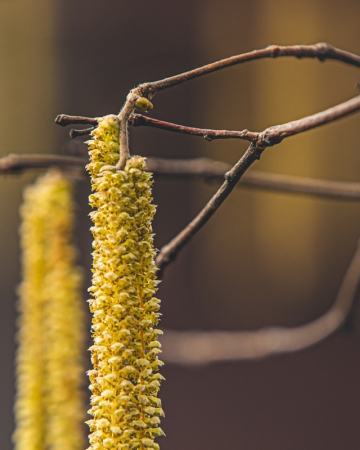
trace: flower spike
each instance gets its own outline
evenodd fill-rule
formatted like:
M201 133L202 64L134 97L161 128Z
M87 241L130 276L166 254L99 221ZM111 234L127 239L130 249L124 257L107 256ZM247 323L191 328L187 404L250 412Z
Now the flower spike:
M157 289L156 268L154 263L155 251L153 244L152 223L156 208L152 203L151 174L146 171L145 158L135 156L128 160L123 171L117 171L115 166L119 158L119 120L114 114L99 119L98 127L92 132L93 139L88 142L91 161L87 168L91 175L93 193L90 197L90 204L95 210L90 214L93 221L93 277L90 291L94 299L89 300L90 309L93 314L92 329L94 344L90 349L94 369L89 371L92 408L88 411L94 418L88 421L91 433L89 437L91 450L111 450L160 449L153 439L164 434L159 425L163 413L160 400L157 396L162 376L157 372L162 363L158 358L160 347L157 337L162 332L155 328L159 319L159 300L154 296Z

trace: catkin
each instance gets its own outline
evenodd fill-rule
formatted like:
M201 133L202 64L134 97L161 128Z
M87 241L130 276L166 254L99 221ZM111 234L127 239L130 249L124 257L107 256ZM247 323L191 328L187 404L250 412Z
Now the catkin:
M153 245L152 222L156 207L152 204L151 174L146 172L145 158L136 156L128 160L124 171L117 171L115 165L119 158L119 124L117 116L111 115L99 120L98 126L92 133L94 139L88 142L91 161L87 168L91 174L92 188L95 193L90 196L90 203L96 210L90 214L94 224L92 230L94 241L92 286L89 290L95 298L89 301L93 316L92 331L94 344L90 349L94 369L89 371L90 387L92 392L90 413L94 418L88 421L90 429L90 450L109 450L159 449L158 445L153 438L164 434L159 425L163 413L160 400L157 395L162 377L157 371L163 363L158 359L160 344L157 338L161 331L156 329L159 317L159 300L153 296L157 290L156 269L154 262L155 252Z
M75 264L75 251L71 242L74 218L71 185L58 171L51 171L24 192L25 201L21 211L23 222L21 227L23 272L23 281L20 287L20 313L18 338L19 344L17 356L17 394L15 406L16 429L14 439L16 450L81 450L84 444L81 427L84 406L81 390L83 367L82 355L84 341L83 330L83 312L81 304L80 291L82 274Z

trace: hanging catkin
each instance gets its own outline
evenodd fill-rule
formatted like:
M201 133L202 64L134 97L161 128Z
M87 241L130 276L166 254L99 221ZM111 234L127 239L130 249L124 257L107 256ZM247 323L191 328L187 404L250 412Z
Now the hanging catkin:
M94 224L92 231L94 238L93 268L92 293L94 300L89 300L93 318L92 331L95 344L90 349L94 369L89 372L92 408L89 412L94 418L88 421L90 428L90 450L130 450L140 448L159 449L158 444L154 442L154 438L163 434L159 425L162 414L161 403L157 396L162 376L157 372L162 363L158 358L160 344L157 338L161 331L154 328L159 320L159 300L154 297L157 285L154 261L155 253L153 245L152 222L156 207L152 204L151 183L151 174L147 173L144 158L136 156L128 160L124 171L117 171L115 165L119 158L119 123L116 116L110 115L99 120L98 127L92 132L93 138L89 143L91 162L87 167L91 175L92 187L95 193L90 196L90 203L96 210L90 214Z
M21 228L21 233L23 256L23 281L20 287L20 312L18 340L19 344L17 359L17 394L15 407L16 429L14 437L16 450L81 450L84 444L81 428L84 407L81 390L83 367L81 354L83 350L83 314L80 295L81 273L75 265L75 253L71 240L74 218L71 185L58 171L51 171L25 191L25 201L21 211L23 222Z

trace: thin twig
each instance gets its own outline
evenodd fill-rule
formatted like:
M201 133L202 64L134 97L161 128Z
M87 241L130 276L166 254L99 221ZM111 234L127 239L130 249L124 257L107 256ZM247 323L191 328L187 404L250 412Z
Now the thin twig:
M345 102L315 114L293 121L283 124L269 127L262 132L253 132L246 129L239 131L204 129L185 126L162 121L144 116L140 114L133 114L130 116L129 123L134 126L145 126L152 127L174 132L196 136L200 136L210 141L217 139L241 139L254 142L261 141L261 145L270 146L280 143L283 139L337 120L360 110L360 95ZM68 124L80 123L77 116L72 116L60 115L55 121L61 125ZM93 123L97 119L81 117L81 123ZM80 133L85 130L79 130ZM57 120L60 116L62 119ZM88 129L89 133L92 129Z
M262 358L283 353L288 353L305 349L318 343L330 336L343 325L351 310L356 296L360 280L360 247L359 242L356 251L346 272L334 303L332 307L323 315L317 319L307 324L292 328L279 327L265 328L255 331L224 332L226 331L196 332L165 330L161 339L163 347L162 359L168 363L191 365L196 364L206 364L228 360L241 360Z
M119 137L120 151L120 155L118 163L116 166L118 170L123 170L125 166L126 162L130 156L129 142L128 131L129 120L135 109L135 105L137 100L141 97L135 90L131 90L127 96L126 101L119 113L118 116L120 127Z
M261 132L251 132L246 129L239 131L220 130L195 128L171 123L151 118L138 114L133 114L130 123L134 126L145 126L152 127L179 133L203 137L209 141L217 139L241 139L254 142L260 140L262 145L271 146L280 143L283 139L320 126L341 118L360 110L360 95L347 101L323 111L294 121L279 125L270 127Z
M162 121L139 114L132 114L129 124L135 127L145 126L162 129L168 131L176 132L184 134L202 137L209 141L220 139L241 139L249 141L255 141L260 133L248 131L247 129L240 131L217 130L211 129L203 129L185 126Z
M96 126L98 122L98 118L92 118L81 116L75 116L63 114L59 115L55 118L55 123L61 126L65 126L77 124L77 125L82 124L91 125Z
M81 129L82 130L75 129L71 129L69 133L70 138L75 138L81 136L90 135L91 133L94 129L94 127L89 127L91 128Z
M136 88L138 94L151 97L157 92L222 69L239 64L255 60L266 58L286 57L290 56L298 58L316 58L322 62L328 59L337 60L353 66L360 67L360 57L356 55L336 48L326 43L318 43L314 45L305 45L283 46L271 45L263 49L256 50L227 58L221 60L181 74L153 82L145 83Z
M279 143L285 138L307 131L331 122L337 120L360 110L360 95L347 101L323 111L298 120L293 121L280 125L269 127L261 133L258 139L261 139L265 145L270 146Z

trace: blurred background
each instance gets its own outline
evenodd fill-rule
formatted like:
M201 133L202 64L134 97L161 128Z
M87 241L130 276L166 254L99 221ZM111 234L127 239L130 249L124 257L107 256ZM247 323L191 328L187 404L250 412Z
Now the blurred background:
M138 83L163 78L229 56L273 44L311 44L322 41L360 55L359 0L304 0L300 2L280 0L183 0L179 3L160 0L130 2L122 0L0 0L0 153L56 153L75 154L84 147L81 140L70 141L67 130L53 125L54 116L61 113L97 116L118 112L128 91ZM316 318L331 306L360 234L360 204L244 189L237 189L166 273L160 289L164 327L182 330L197 329L249 330L268 325L296 326ZM355 311L349 325L325 342L301 353L252 362L241 361L196 368L167 365L163 370L166 380L161 391L166 418L162 425L167 437L159 440L162 450L237 448L247 450L359 449L360 433L358 422L360 411L360 334L359 313ZM292 120L329 108L356 95L355 84L360 78L359 70L334 62L285 58L277 60L264 60L226 69L159 94L154 101L153 117L185 125L213 128L262 130L266 127ZM23 187L36 177L36 171L18 176L1 177L0 264L1 283L0 318L1 363L0 368L0 449L10 450L13 426L14 364L16 317L16 288L20 279L18 228ZM289 139L265 152L256 170L334 180L360 181L359 114ZM155 222L156 244L159 249L192 219L218 187L214 183L157 180L154 193L158 211ZM132 154L184 158L207 156L234 163L247 148L244 142L206 140L138 127L131 130ZM85 181L77 182L79 253L90 284L91 242L87 201L90 185Z

